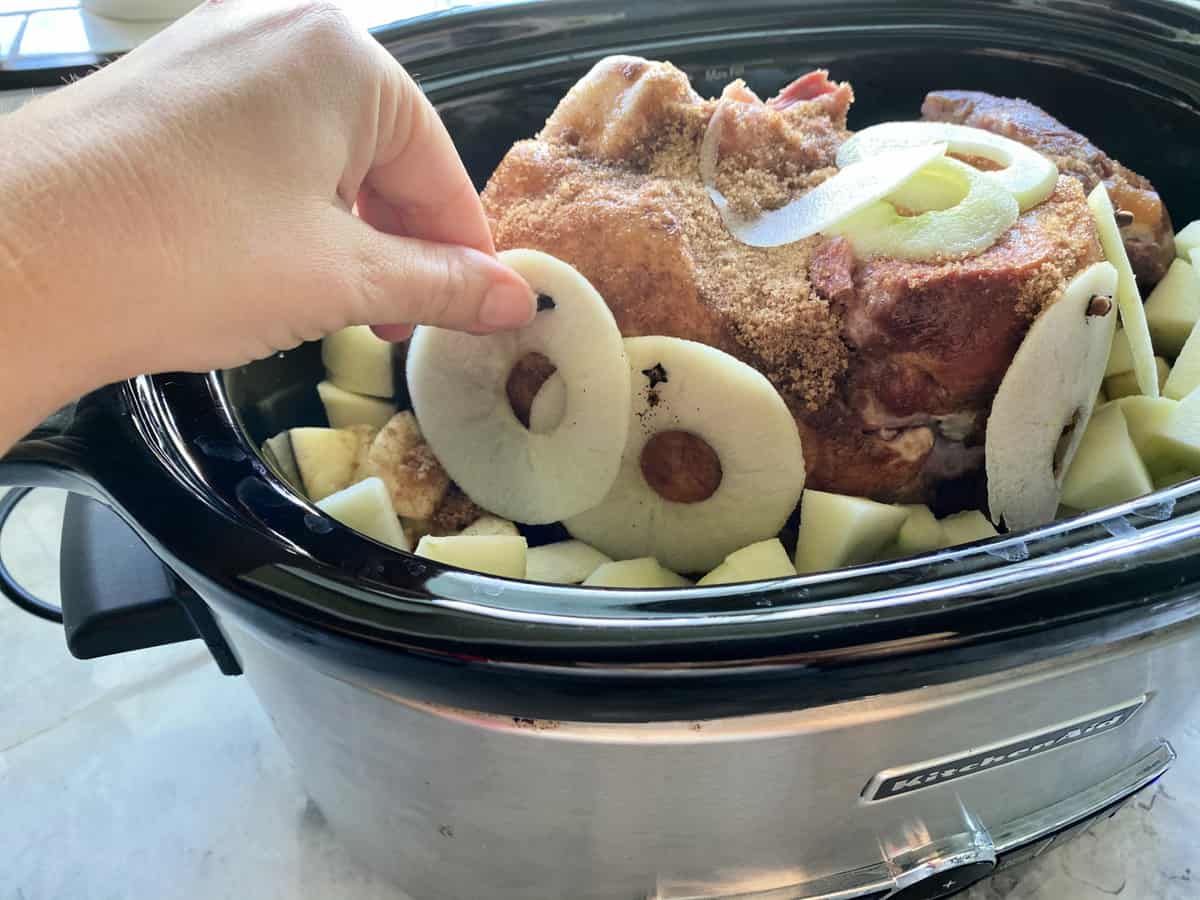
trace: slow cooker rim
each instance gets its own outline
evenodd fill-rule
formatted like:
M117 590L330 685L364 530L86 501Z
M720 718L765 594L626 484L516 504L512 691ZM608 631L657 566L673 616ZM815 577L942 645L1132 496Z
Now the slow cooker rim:
M268 592L309 594L300 602L267 601L303 618L316 614L329 625L367 634L401 636L424 643L505 646L531 625L564 648L647 646L673 647L681 659L685 645L710 647L715 640L731 640L728 654L745 653L757 641L884 623L934 634L967 640L1005 632L1015 626L997 612L1030 592L1030 574L1053 578L1086 567L1082 585L1128 570L1130 554L1139 554L1139 565L1153 551L1159 562L1175 560L1187 543L1200 548L1200 479L1109 510L1054 524L1035 534L940 554L929 560L908 560L754 585L668 591L606 591L515 582L453 569L386 548L325 517L263 464L241 426L217 372L206 375L145 376L123 385L122 396L128 422L162 474L181 485L193 505L215 512L242 535L240 555L214 567L179 529L180 511L118 486L109 489L130 517L165 553L235 592L255 583ZM1061 620L1111 613L1113 602L1097 591L1047 615L1044 608L1020 627L1051 628ZM984 606L998 610L989 627L934 628L953 611L979 613ZM521 597L559 600L559 609L520 604ZM697 600L728 600L730 608L696 608ZM934 564L953 571L925 581ZM415 608L427 614L417 628L409 617ZM1012 562L1023 540L1029 559ZM426 616L436 610L448 618L436 625ZM1120 603L1150 602L1147 597L1125 596ZM1048 543L1047 556L1040 559L1036 549ZM110 472L98 480L112 484Z

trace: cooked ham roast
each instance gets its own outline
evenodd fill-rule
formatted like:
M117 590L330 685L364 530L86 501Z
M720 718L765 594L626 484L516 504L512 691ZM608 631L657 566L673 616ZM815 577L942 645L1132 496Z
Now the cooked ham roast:
M1051 196L1025 213L988 251L964 260L913 262L884 258L858 261L844 239L817 236L775 248L753 248L732 239L706 191L699 171L699 147L715 109L724 117L716 185L735 208L775 209L834 174L837 149L850 134L845 123L853 92L820 72L807 73L767 102L737 81L718 102L695 94L684 74L668 63L613 56L600 62L567 94L537 137L516 143L495 172L482 196L499 248L536 248L568 261L589 278L610 305L624 336L663 334L705 342L745 360L771 378L796 417L804 445L809 487L893 501L929 501L946 481L981 472L983 433L992 398L1029 324L1076 272L1103 257L1085 199L1085 186L1103 178L1148 231L1126 232L1148 249L1140 258L1143 277L1153 277L1167 219L1150 185L1029 104L952 91L929 95L925 115L995 129L1053 156L1062 172ZM1138 204L1127 202L1125 190L1140 192Z

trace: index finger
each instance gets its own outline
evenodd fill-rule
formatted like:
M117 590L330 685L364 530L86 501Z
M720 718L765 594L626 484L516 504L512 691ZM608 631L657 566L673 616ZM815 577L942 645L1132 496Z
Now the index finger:
M389 63L380 101L379 139L373 163L364 181L359 213L371 225L392 233L442 243L461 244L493 255L495 251L490 230L477 193L439 115L406 71L381 48Z

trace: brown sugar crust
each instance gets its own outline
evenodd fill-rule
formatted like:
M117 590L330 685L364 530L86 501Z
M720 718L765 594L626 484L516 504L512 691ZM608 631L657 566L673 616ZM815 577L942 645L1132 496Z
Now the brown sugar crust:
M774 383L796 417L804 448L809 487L889 500L927 500L939 482L982 467L982 429L992 397L1029 323L1075 272L1101 255L1079 182L1062 177L1050 199L1024 215L997 244L976 258L915 264L891 259L857 260L845 240L814 237L777 248L752 248L731 238L699 177L699 149L713 112L733 105L699 98L671 65L619 58L601 63L573 89L536 139L516 143L482 194L498 248L538 248L575 265L606 299L624 336L667 334L712 345L753 365ZM852 92L813 72L782 93L787 103L743 97L731 111L736 128L722 128L716 184L735 206L777 206L830 176Z

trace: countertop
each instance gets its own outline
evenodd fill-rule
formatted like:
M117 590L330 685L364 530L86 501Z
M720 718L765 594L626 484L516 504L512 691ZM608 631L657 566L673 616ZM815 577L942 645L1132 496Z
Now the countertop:
M243 679L222 676L197 642L84 662L69 657L60 627L33 618L0 600L0 900L331 900L402 900L404 894L355 865L311 805L266 715ZM1195 722L1176 747L1180 759L1157 785L1067 846L970 889L965 900L1193 900L1200 895L1200 722ZM30 588L52 600L57 598L57 545L63 500L54 492L37 492L23 504L0 546L0 552Z

